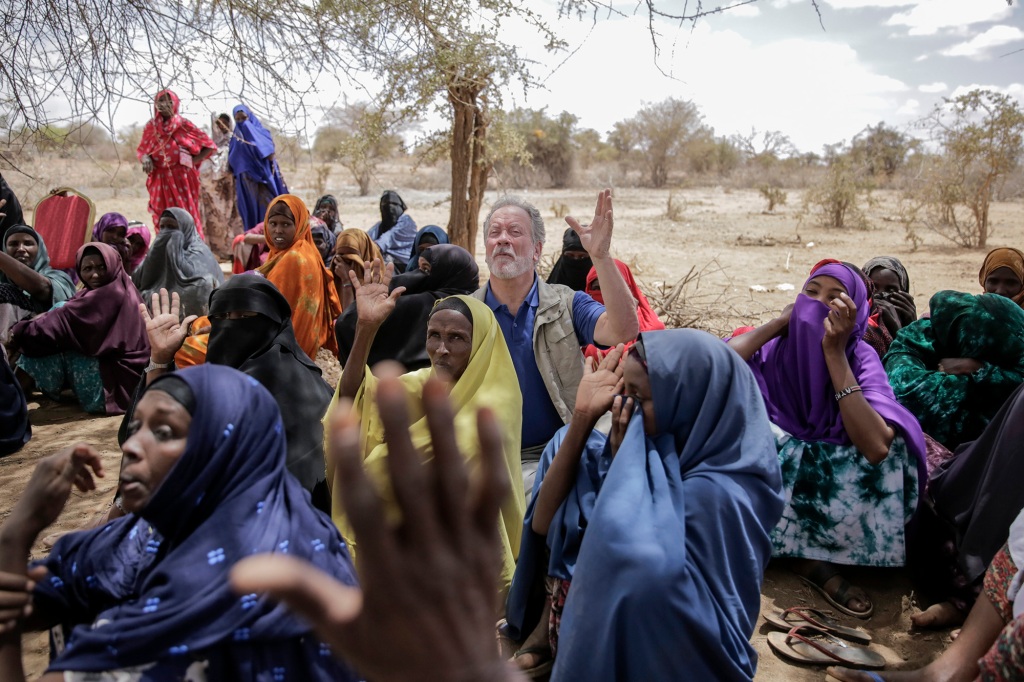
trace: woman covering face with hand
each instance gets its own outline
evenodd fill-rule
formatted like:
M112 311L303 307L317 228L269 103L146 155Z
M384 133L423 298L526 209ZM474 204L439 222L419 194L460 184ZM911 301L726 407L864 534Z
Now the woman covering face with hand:
M142 680L234 680L295 679L321 681L355 679L313 635L309 625L254 593L235 594L227 579L233 564L254 553L279 552L305 559L342 583L354 584L353 569L343 541L327 517L312 508L303 489L285 470L285 437L278 407L268 392L254 379L227 367L210 365L165 376L152 383L140 401L122 449L125 459L120 475L123 504L128 515L96 529L65 535L33 572L32 618L22 625L39 628L63 626L65 648L55 652L44 680L84 680L103 672ZM25 575L25 557L36 536L59 516L74 483L84 491L94 488L93 474L104 475L97 452L81 444L44 460L0 531L0 572ZM7 637L0 646L1 677L6 680L22 679L12 665L20 653L20 637Z
M863 341L869 310L867 288L860 274L839 261L824 261L814 268L797 299L780 317L752 331L729 339L729 345L747 360L756 377L773 426L787 499L782 519L772 534L774 556L800 559L793 567L838 610L859 617L869 617L874 609L866 593L845 581L836 565L904 566L906 551L905 526L916 510L920 485L924 480L925 445L921 428L914 416L897 402L875 350Z
M410 394L420 396L429 377L435 377L446 384L455 414L455 426L460 449L469 461L479 457L476 417L477 409L488 408L495 412L503 426L504 455L509 477L515 488L521 485L519 436L521 432L522 400L513 364L501 331L491 311L486 305L467 296L453 296L438 301L429 319L424 343L432 366L400 376L402 383ZM388 451L383 423L374 406L378 381L366 363L376 333L395 308L396 301L404 291L403 287L390 288L394 265L377 262L364 264L365 275L362 282L351 276L355 291L358 316L354 342L333 402L324 419L326 425L337 410L348 410L347 400L360 416L364 465L370 478L383 487L386 483ZM523 515L523 497L521 487L502 502L500 524L503 559L500 590L507 591L518 554ZM426 417L423 413L410 413L411 437L416 448L424 448L431 442ZM335 495L333 499L333 518L347 538L351 538L342 500ZM334 479L333 464L328 461L328 482ZM385 493L385 499L392 503L391 493Z
M771 551L770 534L783 508L781 476L765 408L750 370L716 338L695 329L645 332L621 364L622 345L590 367L580 385L572 421L555 435L543 454L525 523L523 545L507 607L509 636L527 642L515 661L525 669L539 664L534 654L555 643L553 680L750 680L756 668L756 655L750 643L760 604L760 586ZM612 409L613 425L609 437L593 427L607 410ZM544 599L536 596L546 583L553 618L542 617Z

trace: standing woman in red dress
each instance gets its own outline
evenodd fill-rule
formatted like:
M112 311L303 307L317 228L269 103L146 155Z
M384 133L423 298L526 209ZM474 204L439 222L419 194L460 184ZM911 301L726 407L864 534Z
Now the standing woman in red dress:
M179 115L180 100L171 90L165 89L157 94L155 100L155 115L145 126L137 154L143 169L148 174L146 184L150 197L148 208L153 218L154 227L158 229L160 217L168 208L182 208L194 217L198 234L205 240L200 211L200 190L199 167L205 159L217 150L216 145L208 135L190 121Z

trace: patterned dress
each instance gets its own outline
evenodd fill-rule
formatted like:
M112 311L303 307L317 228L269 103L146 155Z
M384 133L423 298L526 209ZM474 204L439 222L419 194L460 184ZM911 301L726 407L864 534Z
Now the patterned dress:
M799 440L772 424L778 450L786 498L782 519L772 532L773 556L812 559L857 566L896 567L904 565L906 553L905 525L916 510L918 495L918 469L901 436L894 438L887 458L874 466L853 446Z
M1001 632L992 646L979 663L979 679L983 682L1006 682L1024 679L1024 615L1014 618L1013 613L1013 600L1009 596L1010 589L1018 570L1006 546L992 562L985 576L984 591L986 595L1007 624Z

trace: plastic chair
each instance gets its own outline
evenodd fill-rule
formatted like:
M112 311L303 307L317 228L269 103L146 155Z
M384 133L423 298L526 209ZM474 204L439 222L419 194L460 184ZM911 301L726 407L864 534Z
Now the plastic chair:
M90 241L95 214L95 205L90 199L73 188L62 187L53 190L36 204L33 218L34 228L41 236L46 245L50 258L52 267L62 270L72 269L76 267L75 255L82 245Z

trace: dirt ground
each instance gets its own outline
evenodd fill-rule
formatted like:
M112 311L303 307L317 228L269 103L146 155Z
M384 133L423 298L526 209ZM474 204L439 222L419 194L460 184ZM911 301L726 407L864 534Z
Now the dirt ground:
M694 268L703 274L687 292L686 302L712 330L763 322L793 299L794 291L778 291L779 284L790 284L799 289L810 267L821 258L833 257L861 264L874 255L894 255L906 263L919 312L925 311L929 297L940 288L978 292L977 272L984 253L957 248L933 234L925 234L922 246L912 253L899 224L885 220L895 213L895 196L877 193L878 204L867 212L874 229L838 232L799 222L800 192L790 191L789 203L770 216L762 213L763 201L754 190L698 189L675 190L674 201L684 203L681 221L673 222L664 217L670 191L616 189L614 255L635 265L635 272L644 283L674 282ZM34 437L22 451L0 460L0 521L5 519L39 458L80 440L98 446L109 474L94 494L75 495L52 531L76 529L105 508L114 488L119 457L116 438L120 417L90 418L73 406L38 399L31 405ZM908 617L917 608L909 582L900 570L851 570L849 577L868 590L875 604L875 615L865 623L844 618L845 623L864 626L875 636L876 646L893 668L915 668L933 659L949 642L948 633L912 633ZM529 191L521 193L541 209L548 224L548 253L559 251L564 224L552 214L563 204L580 219L592 217L597 187L592 190ZM806 604L823 608L823 600L782 566L770 566L762 593L762 611ZM136 185L114 188L103 181L77 184L97 202L97 214L113 210L148 222L141 172ZM768 649L765 638L767 631L762 618L752 640L761 657L757 680L767 682L822 680L824 671L785 664ZM394 172L380 188L398 188L419 225L447 223L446 191L403 190L403 176ZM368 227L379 218L377 196L359 197L353 186L327 183L341 204L341 217L347 227ZM989 246L1024 245L1024 205L1000 202L991 208L994 231ZM82 162L63 160L47 167L33 187L64 185L67 178L93 176ZM26 639L26 665L31 676L44 670L46 658L46 639L38 635ZM315 193L302 184L309 171L288 176L294 191L312 205ZM19 191L18 175L9 172L6 179ZM38 542L33 556L45 552ZM482 244L478 246L479 262L483 263ZM331 177L344 178L339 169Z

